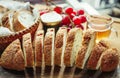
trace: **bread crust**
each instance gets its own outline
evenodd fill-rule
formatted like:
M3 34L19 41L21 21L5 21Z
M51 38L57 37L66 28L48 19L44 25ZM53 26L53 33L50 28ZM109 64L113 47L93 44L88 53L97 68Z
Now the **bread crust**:
M16 70L20 71L25 69L25 63L23 53L21 47L20 41L18 39L14 41L13 41L5 50L2 54L1 56L0 63L1 66L8 69Z
M109 47L109 46L107 42L103 40L102 40L97 44L96 44L92 50L91 54L88 61L87 66L88 69L96 70L96 67L101 56L103 52L107 50Z
M31 34L29 33L24 35L23 36L23 48L25 59L25 66L28 67L33 67L34 65L34 56L32 44L31 39Z
M51 61L52 57L52 46L53 42L52 41L54 33L54 29L48 29L46 35L45 34L44 45L44 59L45 65L51 66L52 64L52 59ZM54 47L54 46L53 45L53 47Z
M100 70L102 70L104 72L108 72L112 71L116 69L119 63L119 54L117 49L115 48L111 48L107 50L103 53L101 60Z
M63 43L65 46L64 39L66 37L64 37L67 31L66 27L63 28L62 26L58 31L56 35L55 44L55 51L54 64L60 66L61 64L61 60L63 59L61 59L63 47Z
M95 32L96 31L88 30L90 29L86 30L86 32L84 34L82 44L84 46L88 46L89 43L92 36Z
M81 68L83 63L84 57L87 50L87 46L85 45L81 47L81 50L79 50L76 60L76 67Z
M39 67L42 66L42 62L43 52L43 45L44 35L44 31L42 30L37 30L35 35L34 44L35 58L35 66Z

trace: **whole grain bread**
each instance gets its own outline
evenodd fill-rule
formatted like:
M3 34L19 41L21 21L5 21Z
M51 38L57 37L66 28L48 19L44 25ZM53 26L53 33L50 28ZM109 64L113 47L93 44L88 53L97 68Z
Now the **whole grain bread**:
M25 69L25 62L22 49L21 50L21 45L19 39L17 39L11 43L10 42L10 46L9 44L8 46L4 51L1 56L0 61L0 66L1 66L8 69L21 71Z

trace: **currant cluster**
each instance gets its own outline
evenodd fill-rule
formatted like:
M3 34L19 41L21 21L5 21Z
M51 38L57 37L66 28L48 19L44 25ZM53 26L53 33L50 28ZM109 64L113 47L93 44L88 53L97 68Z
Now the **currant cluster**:
M82 23L85 23L86 21L86 16L83 14L85 13L84 10L80 9L81 10L77 10L77 11L70 7L68 7L65 9L61 8L63 7L56 6L56 8L55 6L53 10L62 16L61 26L67 26L68 27L68 31L74 27L81 28L83 30L84 30L84 26L83 28ZM45 11L41 11L40 14L41 15L48 12L47 10Z

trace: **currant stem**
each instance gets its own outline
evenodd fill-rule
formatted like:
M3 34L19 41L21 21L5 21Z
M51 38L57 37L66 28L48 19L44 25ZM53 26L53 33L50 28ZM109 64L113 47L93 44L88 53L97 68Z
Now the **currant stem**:
M76 26L75 25L72 21L70 17L67 13L65 13L68 17L72 25L72 28Z
M55 3L50 0L48 0L48 2L55 6L57 6Z

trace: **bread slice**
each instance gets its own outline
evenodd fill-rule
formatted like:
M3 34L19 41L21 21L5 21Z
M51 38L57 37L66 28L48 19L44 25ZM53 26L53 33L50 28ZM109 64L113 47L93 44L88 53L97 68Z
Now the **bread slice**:
M100 42L96 44L92 50L92 52L89 59L87 64L87 68L93 70L98 70L99 69L99 65L98 62L103 52L109 48L109 43L107 41L103 40L100 40L102 41L98 41Z
M9 45L8 46L4 51L1 56L0 62L0 66L4 67L5 68L13 70L17 70L20 71L25 69L25 65L24 60L23 52L21 48L21 45L19 39L18 39L14 41Z
M67 28L65 27L60 27L58 31L57 32L55 42L55 50L54 63L55 65L62 66L63 64L63 60L64 54L66 43L67 32Z
M117 49L115 48L111 48L107 50L102 54L101 59L100 70L104 72L108 72L112 71L116 69L119 63L119 53Z
M91 51L93 47L95 44L96 36L96 32L95 32L92 30L86 30L86 32L84 34L82 43L82 47L78 49L80 50L79 51L76 59L76 67L83 69L84 68L87 61L91 53Z
M12 21L13 23L13 15L15 11L9 11L5 13L1 19L2 25L3 26L10 29L11 31L15 31L13 29Z
M53 66L54 64L54 44L55 36L55 32L54 28L51 28L47 30L44 41L44 61L46 66Z
M9 9L1 5L0 6L0 13L4 13L8 11Z
M38 67L42 66L42 62L43 52L43 46L44 34L44 30L37 30L35 34L34 42L34 46L35 60L35 66Z
M24 10L19 10L21 11L16 11L16 12L13 16L13 27L15 32L22 30L26 28L28 28L35 24L35 19L33 15L30 11Z
M73 66L73 65L75 61L75 59L79 49L82 45L81 42L82 44L82 35L83 37L82 33L83 34L81 29L77 28L74 28L72 29L68 32L66 44L64 55L64 65L69 67Z
M9 10L1 5L0 6L0 24L2 27L2 18L4 14L5 13Z
M30 68L28 67L33 67L34 65L34 57L33 48L32 44L31 35L32 34L28 33L24 35L23 36L23 41L22 39L23 49L25 60L25 67Z

